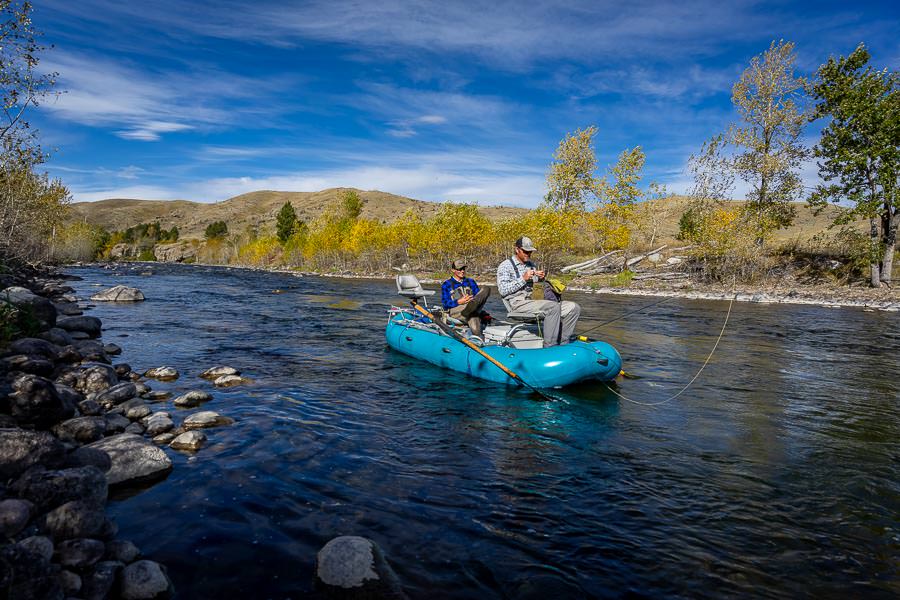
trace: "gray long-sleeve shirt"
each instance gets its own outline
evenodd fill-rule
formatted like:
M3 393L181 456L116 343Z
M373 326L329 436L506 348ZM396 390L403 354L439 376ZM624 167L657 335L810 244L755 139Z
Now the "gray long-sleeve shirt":
M524 290L530 295L533 290L533 282L530 280L526 281L521 278L526 270L536 268L532 261L527 261L523 264L518 262L518 258L514 255L509 259L505 260L498 266L497 273L497 283L499 292L502 297L508 297Z

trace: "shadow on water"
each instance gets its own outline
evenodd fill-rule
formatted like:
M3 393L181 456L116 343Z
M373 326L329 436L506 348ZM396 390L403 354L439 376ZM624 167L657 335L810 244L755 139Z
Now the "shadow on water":
M167 364L180 370L180 380L151 387L176 393L209 388L215 397L203 407L235 418L231 427L207 430L208 445L193 455L169 452L176 467L166 479L134 495L118 496L110 506L122 533L168 567L181 597L304 597L310 594L315 553L333 536L356 533L378 541L413 598L680 597L894 597L898 596L900 420L897 410L900 337L895 316L811 307L735 305L726 335L702 376L677 400L656 408L624 402L599 383L551 391L560 400L546 403L526 390L473 380L390 351L384 341L385 312L395 293L393 282L337 280L214 268L158 265L148 277L135 270L80 269L79 293L120 283L140 287L149 300L136 305L98 305L92 313L103 319L107 342L125 334L121 359L139 370ZM676 393L698 370L716 340L728 303L672 301L607 325L592 334L617 346L633 379L619 380L616 391L648 403ZM628 298L572 294L583 306L580 330L625 313L642 304ZM197 375L216 363L236 366L254 383L219 391ZM174 408L169 400L153 409L170 411L177 423L193 411ZM494 297L487 310L503 314Z

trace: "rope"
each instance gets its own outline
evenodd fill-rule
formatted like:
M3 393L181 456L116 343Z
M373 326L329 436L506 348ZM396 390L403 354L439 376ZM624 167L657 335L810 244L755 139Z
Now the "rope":
M677 398L689 388L700 375L711 359L723 336L729 319L733 304L737 295L733 293L724 322L717 339L712 349L700 368L694 376L682 389L672 396L660 401L650 403L638 401L627 397L606 384L607 389L620 398L631 403L643 406L658 406L669 402Z

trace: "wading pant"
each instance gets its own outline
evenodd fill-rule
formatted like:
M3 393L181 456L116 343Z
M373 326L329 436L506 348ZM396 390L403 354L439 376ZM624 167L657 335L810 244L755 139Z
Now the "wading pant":
M542 326L544 341L544 348L567 343L573 334L580 314L580 306L576 303L569 301L556 302L547 300L533 300L524 295L518 295L507 299L514 311L536 314L543 314Z
M448 310L451 317L466 321L473 334L480 336L482 332L482 324L480 314L482 308L490 295L490 289L484 287L474 296L472 300L465 304L454 307Z

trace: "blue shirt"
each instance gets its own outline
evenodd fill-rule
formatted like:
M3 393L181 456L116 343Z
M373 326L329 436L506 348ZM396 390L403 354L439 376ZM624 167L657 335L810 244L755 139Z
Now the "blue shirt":
M463 287L469 288L470 294L473 296L479 293L479 288L476 282L470 278L464 278L461 282L452 277L442 283L441 287L442 299L442 304L445 309L450 309L459 305L458 301L454 298L452 292L458 288Z

